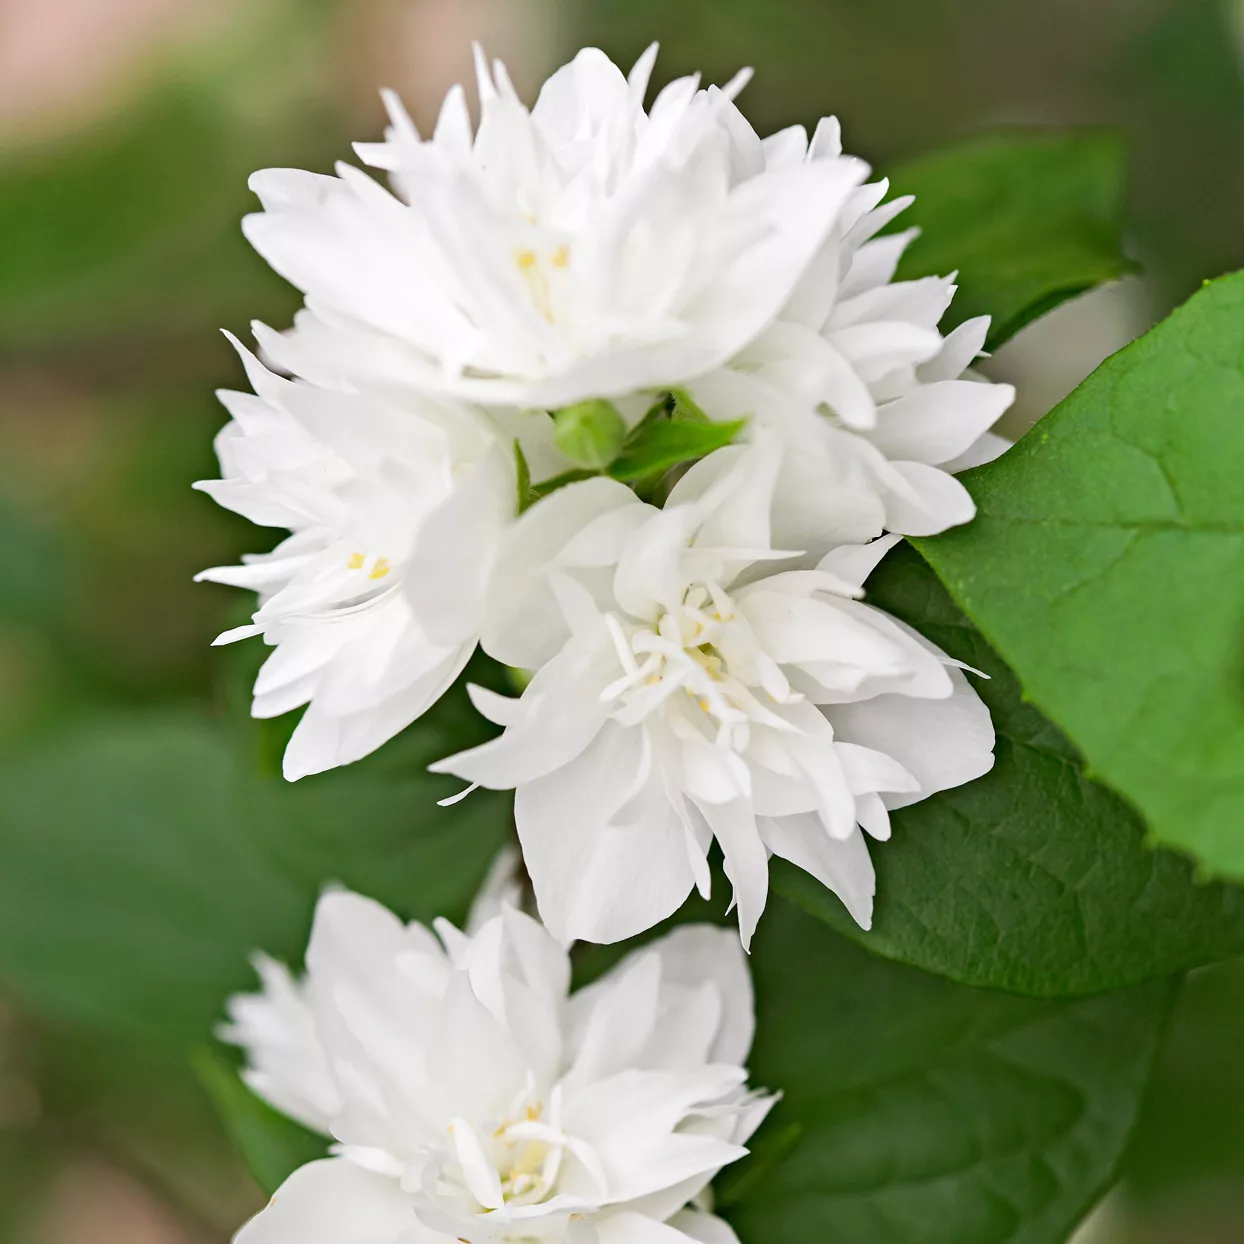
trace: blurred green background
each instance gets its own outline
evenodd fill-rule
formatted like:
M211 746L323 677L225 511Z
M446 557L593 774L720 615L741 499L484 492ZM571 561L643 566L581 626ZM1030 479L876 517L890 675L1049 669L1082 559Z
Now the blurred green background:
M989 366L1022 386L1014 428L1037 417L1099 361L1192 291L1202 279L1244 265L1244 4L1202 0L578 0L0 0L0 801L19 810L25 861L39 848L58 881L73 873L77 940L105 960L126 945L113 928L145 917L111 900L109 849L72 836L90 814L98 783L123 782L127 756L168 747L164 812L143 825L169 868L186 842L219 859L194 835L203 729L239 737L257 769L270 766L275 740L247 725L245 687L260 653L210 651L208 641L246 609L238 593L190 582L194 571L265 546L265 538L188 488L215 470L209 442L224 418L211 393L240 372L217 328L243 332L253 316L283 325L296 300L246 249L238 229L252 169L282 163L324 170L382 124L375 87L397 86L420 122L430 122L446 87L468 77L472 37L506 59L525 94L580 44L597 43L625 64L658 37L661 78L696 68L721 81L746 62L758 70L744 106L761 132L837 112L851 147L879 167L998 124L1105 124L1123 132L1132 150L1131 248L1145 275L1078 301L1011 342ZM154 1044L141 1030L148 979L66 974L44 955L40 892L4 890L7 842L0 845L0 1012L0 1240L32 1244L187 1244L224 1240L259 1200L176 1043ZM1098 1244L1213 1244L1244 1240L1244 1111L1244 975L1229 964L1190 979L1122 1186L1084 1232ZM355 848L350 867L379 876L403 825L382 827ZM164 948L170 981L195 970L192 940ZM362 817L351 786L338 783L332 815ZM211 1018L186 1012L186 1040Z

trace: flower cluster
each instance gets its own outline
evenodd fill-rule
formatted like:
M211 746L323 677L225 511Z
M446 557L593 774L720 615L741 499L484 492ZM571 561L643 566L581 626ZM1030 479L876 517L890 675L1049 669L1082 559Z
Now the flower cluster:
M557 939L622 940L674 912L693 888L708 893L710 846L719 843L746 945L765 906L770 855L785 857L835 891L861 926L870 924L875 880L865 838L886 839L890 810L981 775L993 762L990 717L956 664L918 634L861 600L866 575L900 535L928 535L972 518L972 501L953 473L1003 446L989 431L1014 394L970 374L988 327L977 319L943 337L937 327L954 293L953 278L894 279L912 232L885 232L906 205L842 149L836 121L759 138L733 102L746 74L719 89L682 77L645 105L655 48L626 75L590 48L552 76L528 111L501 66L478 59L480 121L473 131L463 91L452 91L426 140L392 96L385 140L356 150L390 185L346 164L333 176L269 169L251 180L264 209L244 223L253 246L306 296L292 329L254 328L263 361L238 345L254 392L221 395L233 419L217 440L223 478L200 485L226 507L291 534L272 551L202 576L259 592L254 619L217 642L260 634L274 649L256 680L253 713L268 716L307 706L284 759L291 780L361 758L413 721L453 683L476 648L532 676L516 700L472 688L475 706L504 730L494 741L436 765L470 783L516 791L516 824L542 919ZM743 426L737 441L662 475L613 468L661 420L698 433ZM495 1171L468 1192L496 1200Z
M264 991L230 999L230 1023L220 1035L246 1050L248 1085L277 1108L335 1141L331 1157L302 1166L237 1237L239 1244L278 1244L315 1239L341 1244L500 1244L530 1240L737 1244L731 1228L703 1207L709 1182L719 1169L747 1153L743 1146L776 1099L747 1089L746 1059L754 1031L751 985L742 949L731 931L688 925L633 953L597 982L571 994L569 954L543 927L508 904L465 934L447 922L405 925L378 904L351 893L327 893L319 902L302 981L270 959L257 960Z

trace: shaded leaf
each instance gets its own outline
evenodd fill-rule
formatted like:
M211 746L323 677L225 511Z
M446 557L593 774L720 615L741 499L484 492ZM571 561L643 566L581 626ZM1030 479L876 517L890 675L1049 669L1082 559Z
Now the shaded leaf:
M1072 297L1132 270L1122 251L1126 179L1125 159L1119 142L1108 134L1010 131L982 138L899 165L890 177L895 194L915 194L916 202L899 218L896 228L919 226L923 232L906 253L898 274L900 280L959 272L959 290L943 324L944 329L981 314L993 317L987 347L994 350L1028 323Z
M727 1169L719 1179L719 1209L734 1223L744 1244L780 1239L849 1241L853 1244L1059 1244L1112 1180L1136 1118L1171 999L1168 982L1078 1001L1039 1001L966 988L870 955L786 903L776 902L759 927L752 957L760 1022L750 1064L753 1082L782 1088L784 1096L758 1139L755 1157Z
M229 992L254 986L247 958L257 947L296 964L301 959L315 898L333 880L375 896L408 917L459 919L511 826L506 796L473 797L450 809L435 804L458 784L423 772L426 761L480 740L480 725L458 690L393 747L351 767L292 786L255 770L235 742L211 724L172 712L96 720L50 736L0 766L0 978L34 1009L140 1039L189 1046L205 1039Z

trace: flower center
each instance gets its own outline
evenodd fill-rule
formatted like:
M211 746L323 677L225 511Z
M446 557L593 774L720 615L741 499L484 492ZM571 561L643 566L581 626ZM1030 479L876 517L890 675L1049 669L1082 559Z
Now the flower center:
M519 1119L504 1121L493 1134L497 1144L497 1168L500 1178L503 1198L506 1204L530 1204L544 1200L551 1192L562 1158L563 1140L558 1130L542 1123L543 1103L537 1101L525 1107Z
M383 578L389 574L392 568L389 559L383 556L372 556L359 552L353 552L347 560L347 569L354 571L361 570L366 572L367 580L377 580Z
M570 259L570 248L563 242L545 253L529 248L521 248L514 253L515 263L526 285L533 304L546 321L554 323L552 288L550 284L550 269L558 271L567 269Z
M689 585L678 608L662 613L652 625L625 627L614 615L605 615L625 674L603 690L601 700L618 702L614 717L623 724L635 724L664 705L701 732L709 731L717 744L740 752L747 748L753 723L774 724L774 715L757 697L752 688L759 688L772 703L792 703L802 698L793 692L777 664L762 651L747 621L738 614L729 596L714 582L707 580Z
M504 1215L508 1209L542 1203L554 1195L565 1152L572 1143L561 1130L561 1087L554 1087L547 1104L537 1097L534 1084L529 1084L494 1128L478 1128L461 1119L450 1124L454 1166L446 1172L450 1184L466 1195L470 1215Z

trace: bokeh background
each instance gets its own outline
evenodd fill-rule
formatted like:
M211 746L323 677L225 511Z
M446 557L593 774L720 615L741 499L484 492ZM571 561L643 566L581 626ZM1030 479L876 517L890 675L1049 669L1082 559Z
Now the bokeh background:
M469 40L481 39L527 94L580 44L597 43L626 65L653 37L662 41L661 78L697 68L721 82L744 62L758 70L744 106L761 132L837 112L850 146L878 166L1000 124L1108 125L1124 133L1133 155L1130 247L1144 274L1070 305L1010 343L988 366L1022 386L1015 430L1041 415L1096 364L1212 276L1244 265L1244 5L1235 0L382 0L0 0L0 799L41 803L55 839L57 800L76 787L89 810L91 774L32 760L75 723L175 709L197 718L244 718L247 658L224 657L207 643L245 607L226 589L191 584L193 572L263 543L188 485L215 472L209 441L223 419L211 390L238 381L238 366L216 329L287 321L296 300L245 247L238 228L250 170L279 163L323 170L382 125L375 87L398 87L419 122L430 122L445 88L470 76ZM212 1244L261 1203L180 1051L142 1042L114 1023L92 1023L92 1001L47 992L4 973L31 927L27 908L0 914L0 1240L24 1244ZM1190 980L1120 1188L1084 1229L1093 1244L1239 1244L1244 1230L1244 971L1227 964ZM181 829L176 791L158 831L175 845Z

